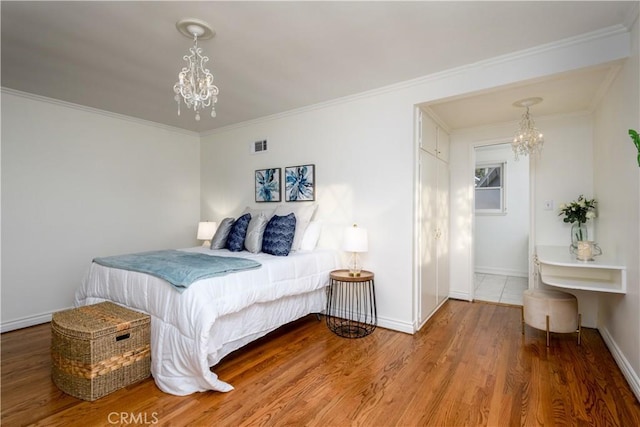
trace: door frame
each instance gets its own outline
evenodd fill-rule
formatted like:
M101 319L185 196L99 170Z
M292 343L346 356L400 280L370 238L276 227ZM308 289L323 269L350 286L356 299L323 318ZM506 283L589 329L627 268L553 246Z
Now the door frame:
M475 237L476 233L475 214L475 205L474 174L476 163L476 148L493 145L504 144L509 143L507 138L492 138L492 139L477 141L470 144L469 165L469 182L471 194L471 231L469 251L471 252L469 257L470 261L468 282L470 285L469 293L471 301L475 300ZM528 288L531 289L535 287L536 271L536 266L534 257L535 253L535 184L535 177L536 161L535 156L527 156L529 163L529 181L528 185L529 197L529 228L528 251ZM519 160L524 162L524 159Z

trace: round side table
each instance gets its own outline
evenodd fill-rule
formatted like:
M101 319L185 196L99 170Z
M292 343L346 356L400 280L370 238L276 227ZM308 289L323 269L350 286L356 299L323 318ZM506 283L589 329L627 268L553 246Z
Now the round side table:
M326 315L326 324L331 331L340 336L348 338L360 338L371 334L377 326L377 313L375 297L374 274L369 271L361 271L360 276L351 276L348 270L336 270L330 273L330 284L328 292Z

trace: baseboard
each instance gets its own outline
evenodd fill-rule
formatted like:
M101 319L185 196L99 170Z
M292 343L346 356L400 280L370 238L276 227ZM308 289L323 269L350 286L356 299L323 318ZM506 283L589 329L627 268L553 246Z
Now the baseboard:
M488 274L509 276L522 277L527 278L529 272L512 269L476 266L474 269L475 273L484 274Z
M405 333L413 334L415 331L413 323L410 323L388 318L377 316L377 326L383 328ZM349 313L339 309L334 311L334 316L341 318L350 318L354 313ZM367 316L360 313L356 313L356 318L367 318Z
M418 331L437 313L440 309L451 297L448 297L443 300L429 315L429 316L420 323L419 324L416 320L415 326L415 330Z
M3 333L15 330L50 322L53 314L59 310L53 311L25 317L14 320L3 322L0 325L0 333Z
M640 402L640 378L634 370L626 358L609 332L606 328L598 328L598 329L614 359L622 372L630 387L638 400Z
M387 318L378 317L377 325L382 328L388 329L400 332L411 334L415 333L414 327L412 323L405 322Z
M471 302L473 300L468 292L452 291L450 291L449 296L449 298L459 300L467 301Z

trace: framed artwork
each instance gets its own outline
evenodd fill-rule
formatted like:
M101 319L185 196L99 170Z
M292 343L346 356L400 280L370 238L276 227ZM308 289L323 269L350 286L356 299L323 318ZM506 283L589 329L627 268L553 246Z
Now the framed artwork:
M255 170L255 202L281 202L281 168L273 168L269 169Z
M315 165L310 164L308 165L294 166L285 168L285 201L289 202L306 201L315 201Z

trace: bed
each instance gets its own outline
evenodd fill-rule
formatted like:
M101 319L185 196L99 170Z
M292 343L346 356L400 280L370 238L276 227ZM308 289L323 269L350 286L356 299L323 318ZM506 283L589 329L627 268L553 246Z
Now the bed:
M168 282L148 274L103 266L94 262L76 294L75 302L77 306L97 303L108 300L151 315L151 343L152 353L151 372L158 387L164 392L176 395L183 395L210 390L225 392L234 389L231 385L221 380L210 368L231 352L287 323L311 313L324 311L330 271L338 268L339 258L336 251L323 249L291 252L288 256L274 256L263 253L231 252L225 249L214 250L204 247L182 249L187 252L221 256L243 257L258 261L262 267L196 281L184 292L178 292Z

